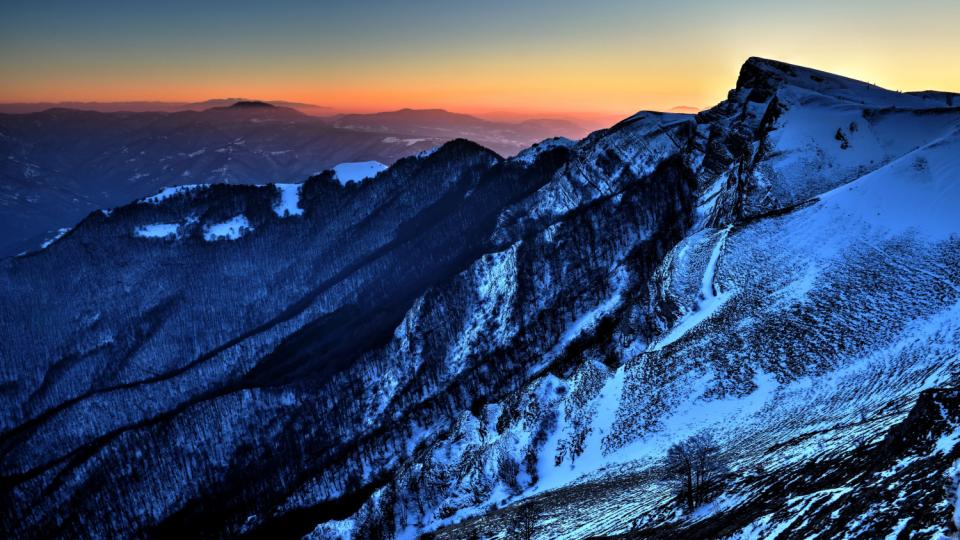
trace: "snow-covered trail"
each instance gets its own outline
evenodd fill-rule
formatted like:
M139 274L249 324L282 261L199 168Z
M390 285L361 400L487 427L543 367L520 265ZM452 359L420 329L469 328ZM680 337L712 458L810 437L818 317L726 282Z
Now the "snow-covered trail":
M647 351L657 351L683 337L686 333L711 316L730 296L730 292L723 292L716 283L716 270L731 226L727 226L719 232L718 238L713 248L702 277L699 300L694 310L684 315L666 335L650 347Z
M720 231L718 239L711 253L711 256L705 269L701 287L702 303L709 300L717 297L720 293L719 288L715 283L717 265L731 227L732 226L728 226Z

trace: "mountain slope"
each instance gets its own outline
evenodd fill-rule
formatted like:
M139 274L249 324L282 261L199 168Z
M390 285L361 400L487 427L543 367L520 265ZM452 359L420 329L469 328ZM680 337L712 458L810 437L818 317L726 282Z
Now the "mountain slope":
M949 209L960 198L956 127L958 110L863 111L872 133L894 121L907 140L893 142L908 151L890 160L854 156L869 173L801 205L768 196L771 192L786 193L802 180L821 182L822 169L840 170L829 182L839 186L849 174L824 152L812 151L806 167L798 167L776 143L803 135L810 148L828 148L836 118L823 119L822 99L791 98L805 90L777 81L779 71L814 82L830 104L845 100L849 81L757 58L745 64L744 73L763 72L758 84L745 76L730 97L754 96L741 104L727 101L697 120L721 118L723 128L697 129L728 149L731 141L752 141L740 158L716 166L708 143L705 157L692 152L693 163L702 163L700 212L718 226L689 236L667 256L655 282L664 328L650 340L617 345L614 338L603 336L598 349L618 351L624 363L615 370L601 370L601 384L585 373L538 383L565 387L568 398L537 404L556 426L539 451L536 492L554 486L565 486L448 532L453 538L479 528L489 533L503 530L517 507L532 507L552 529L573 537L614 532L670 537L773 536L787 529L798 537L829 531L856 537L875 537L899 527L905 531L951 531L952 478L902 474L894 463L924 460L925 471L948 475L953 443L943 443L934 454L924 445L889 456L886 430L903 421L925 388L956 384L958 281L960 222ZM658 464L670 443L703 429L713 434L727 451L734 472L728 494L696 515L676 517ZM791 173L766 176L762 204L736 206L738 200L756 201L757 172L766 169ZM898 95L868 88L856 99L884 107ZM775 97L777 109L793 112L765 122L749 109L768 110ZM902 500L875 494L888 485L904 487ZM947 417L929 436L951 436L953 423ZM878 473L870 483L857 477L866 463ZM567 448L578 441L583 453L572 459ZM811 482L811 473L827 477L821 485ZM798 122L808 110L818 122ZM575 397L587 383L589 399ZM518 439L530 428L516 425ZM763 96L743 84L761 86ZM623 323L605 332L616 336ZM753 105L762 96L768 107Z
M464 140L403 160L369 180L344 186L327 173L296 186L216 186L176 189L87 219L40 252L0 262L0 312L14 314L0 325L0 482L5 536L24 537L93 535L317 537L505 536L516 516L529 515L541 537L576 538L604 534L673 537L830 536L874 537L891 532L955 533L957 384L960 319L960 223L950 210L960 201L960 111L919 95L899 94L826 73L763 59L749 59L727 101L697 115L640 113L581 141L547 140L507 160ZM691 513L677 512L660 464L670 444L705 429L717 438L730 471L719 497Z

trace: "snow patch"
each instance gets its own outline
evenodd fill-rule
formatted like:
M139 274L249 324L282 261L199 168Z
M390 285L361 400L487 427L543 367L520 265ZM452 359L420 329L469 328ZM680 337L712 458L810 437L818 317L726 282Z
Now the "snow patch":
M175 237L179 238L179 224L175 223L158 223L135 227L134 236L142 238L161 238Z
M45 249L64 236L68 232L70 231L70 228L62 228L57 231L53 237L47 240L41 244L40 249Z
M228 240L236 240L248 232L252 231L253 228L245 216L241 214L223 222L205 226L203 230L203 236L205 241Z
M339 164L333 168L336 177L342 185L346 185L352 182L359 182L365 179L373 177L387 168L387 166L377 161L366 161L362 162L347 162Z
M303 210L299 205L300 195L302 184L283 184L279 183L275 185L280 193L280 197L277 203L273 207L274 212L280 217L294 216L303 214Z

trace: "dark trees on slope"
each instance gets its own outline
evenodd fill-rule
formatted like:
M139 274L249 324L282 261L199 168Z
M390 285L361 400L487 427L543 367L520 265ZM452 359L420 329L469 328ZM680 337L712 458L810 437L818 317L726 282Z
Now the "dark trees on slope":
M507 531L507 538L521 540L531 540L536 532L536 527L537 515L530 504L524 504L519 506L513 514L509 523Z
M670 447L666 460L666 473L673 484L678 503L689 511L706 502L720 490L723 472L727 469L720 455L720 449L711 436L706 434L697 434Z

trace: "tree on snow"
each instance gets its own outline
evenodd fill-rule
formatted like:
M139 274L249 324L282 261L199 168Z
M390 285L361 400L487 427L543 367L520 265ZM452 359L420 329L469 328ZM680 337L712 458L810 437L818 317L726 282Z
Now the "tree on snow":
M720 448L709 434L697 434L670 447L666 460L666 473L674 485L674 491L679 504L689 511L710 500L722 487L722 478L726 471L726 465L720 455Z

